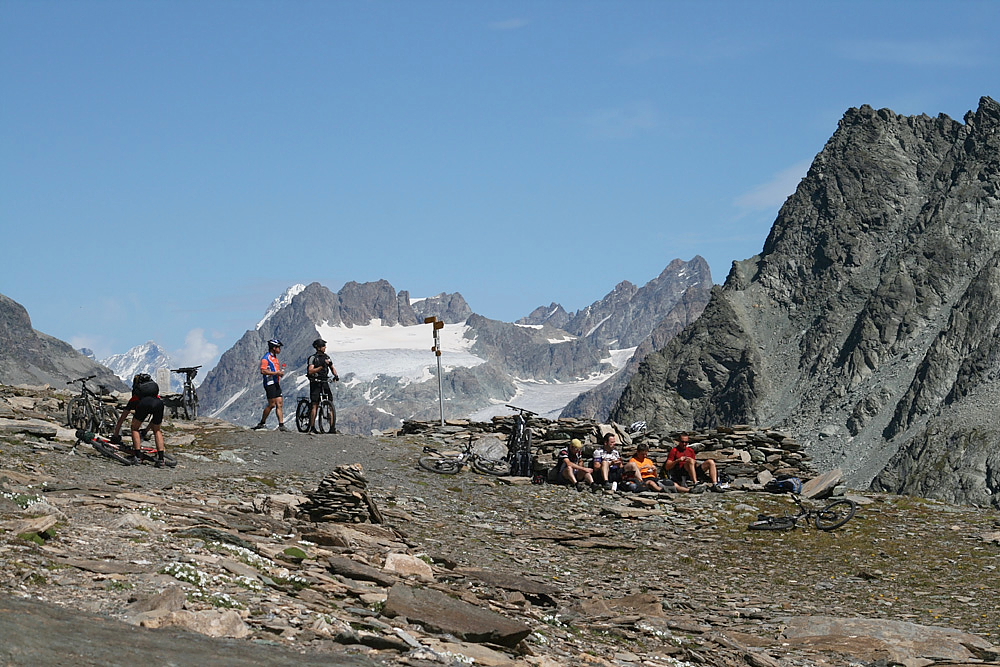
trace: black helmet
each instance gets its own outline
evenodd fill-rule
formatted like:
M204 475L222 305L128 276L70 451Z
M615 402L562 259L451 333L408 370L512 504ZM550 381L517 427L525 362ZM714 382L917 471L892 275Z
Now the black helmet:
M314 348L318 350L322 347L326 346L326 341L320 338L319 338L315 340L314 340L312 344Z
M133 384L136 385L151 381L152 379L150 375L146 373L140 373L135 375L133 379Z
M282 342L278 339L274 338L268 341L268 346L271 347L283 347L283 346Z

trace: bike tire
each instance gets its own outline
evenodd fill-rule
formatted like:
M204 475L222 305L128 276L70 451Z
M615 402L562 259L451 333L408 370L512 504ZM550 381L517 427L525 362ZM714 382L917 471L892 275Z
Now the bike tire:
M85 431L94 431L92 422L93 420L90 415L90 407L85 399L76 396L67 403L67 423L68 427Z
M114 406L101 404L98 408L95 418L96 426L95 431L101 433L111 433L117 424L120 414L118 408Z
M317 410L317 429L322 433L334 433L335 415L332 404L328 399L323 399L320 403Z
M188 420L196 420L198 417L198 398L192 387L186 391L185 409L188 414Z
M748 530L761 531L787 531L793 529L796 525L794 520L789 517L771 517L771 518L755 521L748 526Z
M462 467L462 463L454 459L428 456L418 458L418 463L422 468L435 473L453 475L459 473Z
M309 430L310 410L310 404L308 400L304 399L300 399L297 404L296 409L296 428L301 433L305 433Z
M120 450L113 446L95 440L92 445L96 451L102 455L123 465L129 466L134 465L128 456L127 458Z
M511 472L511 465L508 461L488 459L472 458L472 465L473 469L480 473L498 476L508 476Z
M815 517L815 524L818 529L826 531L832 531L846 524L855 514L857 510L856 503L848 499L837 499L816 512Z

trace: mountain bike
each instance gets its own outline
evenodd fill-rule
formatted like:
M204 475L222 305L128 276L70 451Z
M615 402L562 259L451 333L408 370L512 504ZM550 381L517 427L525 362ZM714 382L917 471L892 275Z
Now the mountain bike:
M321 433L336 433L336 412L329 383L324 381L321 386L321 393L316 416L316 429ZM308 432L311 414L311 400L309 396L300 396L297 401L296 412L296 426L298 431L303 433ZM339 377L335 375L331 378L334 382L339 381Z
M78 429L75 434L77 439L74 449L81 443L91 444L98 453L110 459L127 466L145 463L157 463L156 448L142 444L138 458L138 463L133 459L134 451L129 443L127 446L124 442L117 444L105 437L89 431ZM164 464L168 467L177 467L177 461L175 457L168 453L164 453Z
M844 498L836 500L817 510L806 507L799 496L792 494L792 498L798 506L797 514L778 517L758 515L758 520L748 525L748 530L790 530L795 528L800 520L804 521L807 526L811 520L819 530L832 531L842 526L855 516L857 505L854 501Z
M193 367L187 367L170 370L174 373L181 373L185 374L185 378L182 390L181 403L180 407L183 411L183 418L187 420L193 420L198 418L198 397L193 381L201 365Z
M506 476L511 474L511 467L509 461L489 458L473 450L472 434L469 441L461 452L442 452L433 447L427 446L423 447L424 455L417 460L420 467L435 473L453 475L458 473L467 465L479 473L498 476Z
M66 382L70 384L81 383L81 394L73 398L67 403L67 425L72 428L85 430L110 432L116 425L120 412L117 407L106 402L101 396L106 395L106 389L103 385L99 385L100 396L87 386L88 381L94 379L97 375L93 375Z
M518 412L514 418L514 425L507 444L508 450L506 460L509 464L511 476L528 477L532 476L531 439L531 430L528 424L529 418L538 414L510 404L505 405Z

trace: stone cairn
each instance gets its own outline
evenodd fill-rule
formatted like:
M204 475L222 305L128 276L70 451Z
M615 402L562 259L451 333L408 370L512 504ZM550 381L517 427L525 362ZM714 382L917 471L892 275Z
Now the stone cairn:
M362 523L383 523L384 519L367 491L368 483L359 464L339 465L321 481L317 489L307 495L308 500L300 505L300 510L315 522Z
M718 470L733 480L733 485L750 489L760 487L772 478L781 475L788 475L807 480L818 475L802 447L793 437L778 430L754 428L746 425L724 426L699 430L629 433L626 427L615 423L603 424L590 420L572 418L548 419L534 416L529 423L532 433L536 474L545 472L555 464L557 454L573 437L585 443L585 456L589 457L606 431L613 430L618 435L620 451L625 459L630 457L640 442L649 447L651 457L662 465L680 433L687 434L700 459L714 458ZM514 416L496 416L489 422L476 422L465 420L448 420L443 427L439 422L405 421L399 430L382 434L397 437L417 435L435 440L440 446L461 449L468 441L490 436L499 437L505 441L513 428Z

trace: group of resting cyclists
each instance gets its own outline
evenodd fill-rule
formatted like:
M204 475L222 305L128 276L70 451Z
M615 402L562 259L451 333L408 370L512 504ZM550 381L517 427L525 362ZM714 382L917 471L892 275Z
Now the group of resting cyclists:
M578 490L593 489L617 490L620 486L627 491L666 491L670 487L677 492L701 493L707 489L721 491L715 461L711 459L697 461L697 453L690 445L690 437L686 434L681 434L676 445L672 448L663 467L663 477L659 473L656 462L648 456L648 445L639 442L632 457L626 463L617 447L617 435L613 432L606 432L602 439L602 446L594 451L592 459L588 462L584 457L583 444L579 439L573 439L568 446L558 453L557 479L560 483L574 485ZM697 483L699 471L708 476L711 486Z

